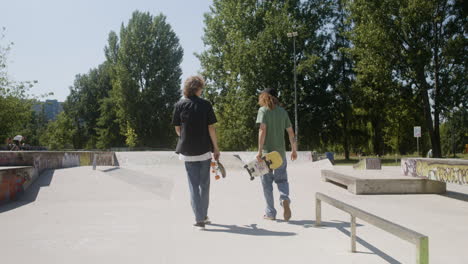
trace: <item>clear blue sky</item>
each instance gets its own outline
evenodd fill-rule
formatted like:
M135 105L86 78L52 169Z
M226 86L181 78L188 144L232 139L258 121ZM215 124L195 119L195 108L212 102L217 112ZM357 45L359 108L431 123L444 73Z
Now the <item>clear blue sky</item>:
M106 43L108 33L113 30L118 33L122 22L127 23L133 11L148 11L154 15L163 13L179 38L184 51L184 58L181 66L183 71L182 80L189 75L196 74L200 69L199 61L192 53L204 51L204 47L201 38L203 34L203 14L209 10L212 0L99 0L24 0L18 1L2 1L0 12L0 27L6 27L6 35L2 45L8 41L14 43L8 59L8 74L16 81L36 80L39 82L29 93L36 95L53 92L49 98L63 101L69 93L69 88L73 83L76 74L85 73L90 69L97 66L105 60L103 50Z

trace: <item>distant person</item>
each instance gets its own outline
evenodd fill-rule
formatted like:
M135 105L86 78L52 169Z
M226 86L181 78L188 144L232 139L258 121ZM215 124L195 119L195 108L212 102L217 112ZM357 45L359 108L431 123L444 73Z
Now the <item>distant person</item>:
M274 206L273 187L273 181L277 185L280 195L280 204L283 208L283 215L285 222L291 218L291 214L289 192L289 184L287 174L287 166L286 151L284 134L287 130L292 150L291 159L293 161L297 159L297 148L295 138L295 134L292 128L289 117L285 109L281 107L277 98L277 94L275 90L271 88L266 88L259 96L259 105L261 106L258 112L256 123L260 124L259 125L258 152L256 157L260 162L263 155L263 151L267 153L269 152L276 151L280 153L283 159L283 165L272 172L261 177L264 195L266 202L266 207L264 219L271 220L275 220L277 212Z
M194 228L204 229L206 224L210 223L208 216L210 181L210 165L212 157L217 161L220 156L214 124L217 122L212 106L207 100L200 98L205 84L203 78L199 76L192 76L185 80L183 90L184 98L175 105L172 122L179 137L176 149L176 152L181 160L185 161L185 167L187 172L191 198L191 203L195 218Z
M432 149L431 149L427 152L427 156L426 157L428 158L432 158L433 156Z

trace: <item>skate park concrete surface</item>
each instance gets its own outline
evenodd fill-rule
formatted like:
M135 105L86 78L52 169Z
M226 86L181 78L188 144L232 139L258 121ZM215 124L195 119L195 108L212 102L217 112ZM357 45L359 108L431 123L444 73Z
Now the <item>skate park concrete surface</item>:
M194 221L189 198L189 191L184 165L172 152L116 152L119 167L99 166L94 170L89 166L49 170L44 171L20 199L0 206L0 263L230 263L415 263L415 246L363 221L357 220L357 253L350 253L350 216L338 209L322 203L322 226L315 228L315 193L320 192L425 235L429 237L429 263L468 263L468 185L447 184L447 194L389 195L354 195L341 187L321 180L320 168L332 169L328 161L311 162L305 153L298 161L288 163L288 174L290 182L292 217L289 222L282 221L282 210L276 201L278 221L263 220L265 204L260 179L251 180L232 153L223 152L220 157L227 170L227 177L216 181L211 174L211 186L209 216L213 223L202 232L191 227ZM385 173L401 174L400 167L382 167ZM237 153L244 159L252 158L254 153ZM275 186L275 200L279 196Z

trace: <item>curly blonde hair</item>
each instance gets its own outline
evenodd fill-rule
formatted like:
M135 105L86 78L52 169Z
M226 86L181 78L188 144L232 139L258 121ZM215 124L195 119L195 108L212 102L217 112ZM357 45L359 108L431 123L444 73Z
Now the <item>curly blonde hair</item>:
M191 76L187 78L184 83L183 93L185 97L195 96L197 92L205 86L205 82L202 76Z
M263 107L264 106L271 110L275 108L276 106L280 104L278 99L268 93L264 92L262 92L259 96L259 102L258 100L259 105Z

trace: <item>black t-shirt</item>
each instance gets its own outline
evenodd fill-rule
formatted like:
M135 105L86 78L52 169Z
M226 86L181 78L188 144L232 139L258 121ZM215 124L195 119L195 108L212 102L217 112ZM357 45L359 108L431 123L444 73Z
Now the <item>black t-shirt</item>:
M201 155L208 152L213 151L213 147L209 133L208 126L217 122L212 106L209 102L196 96L182 99L175 105L172 123L175 126L181 126L181 130L180 135L176 149L176 153L180 153L186 156L194 156Z

